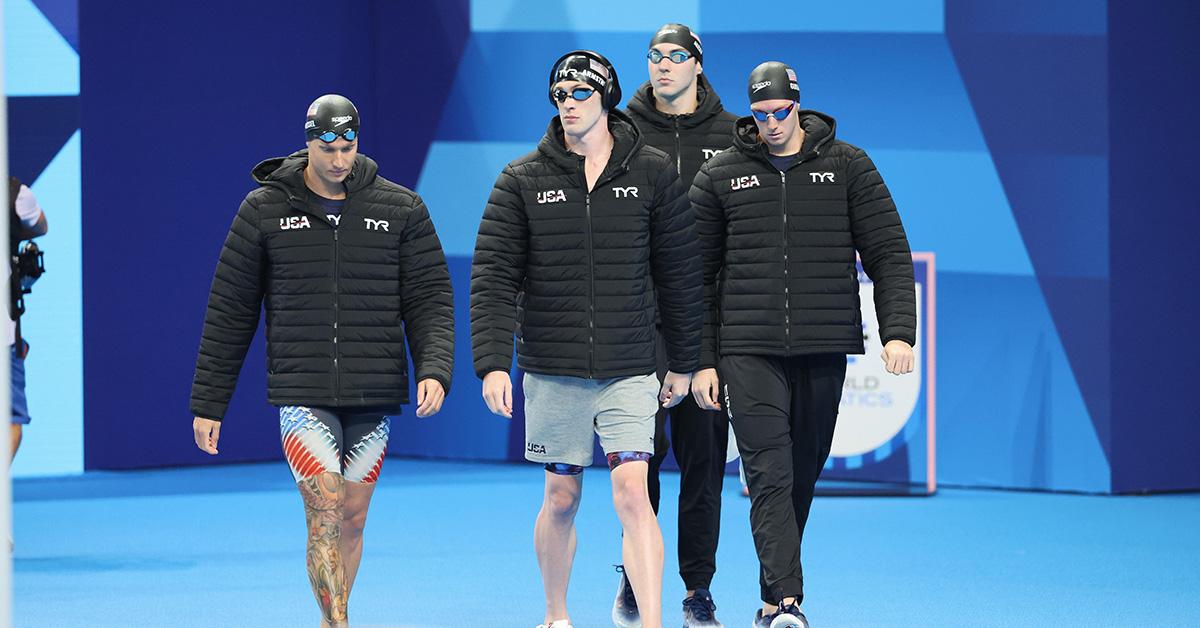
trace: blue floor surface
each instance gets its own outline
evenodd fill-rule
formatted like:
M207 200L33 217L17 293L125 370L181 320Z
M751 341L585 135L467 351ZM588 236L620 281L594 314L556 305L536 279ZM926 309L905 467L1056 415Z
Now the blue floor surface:
M890 626L1200 626L1200 496L1110 497L944 489L933 498L817 498L805 541L806 610L815 627ZM281 463L143 472L95 473L76 478L14 481L14 625L20 627L316 627L319 623L304 569L305 532L300 500L286 466ZM388 459L371 509L363 563L349 606L353 627L476 626L531 628L542 620L543 597L532 545L532 525L541 497L542 471L534 465L491 465ZM619 537L606 470L588 469L578 524L579 546L568 599L577 628L606 626L617 577L610 565L619 559ZM721 619L732 628L748 626L757 603L757 567L748 522L748 505L732 476L727 484L718 571L712 587ZM675 500L666 499L661 518L668 550L664 591L666 626L679 626L683 587L675 571ZM678 475L663 474L664 496L677 495Z

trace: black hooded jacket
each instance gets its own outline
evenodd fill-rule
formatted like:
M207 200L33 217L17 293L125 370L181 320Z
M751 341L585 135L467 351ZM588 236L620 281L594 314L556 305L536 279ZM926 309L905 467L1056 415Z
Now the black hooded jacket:
M223 418L248 347L256 331L260 309L265 306L268 365L268 396L271 404L360 409L392 414L409 401L405 340L410 344L418 381L431 377L449 391L453 357L453 304L449 274L442 249L426 208L417 194L378 175L376 162L359 154L345 183L347 197L336 229L303 181L307 150L262 162L251 173L261 187L249 193L239 208L219 258L208 303L191 396L191 410L196 417Z
M689 187L702 163L716 153L732 146L734 123L738 117L723 109L720 98L702 73L697 79L697 108L692 114L670 115L656 109L652 86L649 81L641 86L629 102L627 112L639 128L646 144L667 153L675 163L681 179Z
M672 371L689 374L696 368L701 327L699 250L686 191L665 153L643 145L638 129L623 112L610 111L608 121L615 142L609 162L590 193L585 189L584 158L565 149L561 122L555 116L537 150L510 163L501 172L485 208L474 253L471 286L471 331L476 373L481 377L494 370L510 370L515 332L519 367L533 373L601 379L655 372L655 329L649 281L660 287L657 297Z
M869 156L863 150L835 138L835 120L823 113L801 110L798 115L806 135L799 157L782 173L771 164L752 117L738 119L733 149L716 155L701 167L690 193L704 260L705 322L701 368L715 367L721 353L785 356L816 353L864 353L856 259L856 250L874 286L876 307L883 343L896 338L914 345L916 324L913 265L908 240L890 194Z

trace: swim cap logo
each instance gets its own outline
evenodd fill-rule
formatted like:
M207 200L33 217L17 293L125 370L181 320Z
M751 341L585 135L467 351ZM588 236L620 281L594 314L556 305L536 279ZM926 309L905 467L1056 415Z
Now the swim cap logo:
M790 87L795 90L799 91L797 76L794 70L790 68L786 68L786 73L790 82Z
M349 122L354 118L350 115L344 115L342 116L338 116L331 118L331 121L334 122L334 127L339 126L345 124Z
M607 82L605 78L594 72L589 70L578 70L571 68L565 68L559 72L559 80L566 78L577 80L584 82L594 81L598 83L602 86L606 86Z
M762 89L768 87L772 85L772 81L769 80L756 83L751 86L754 93L756 93Z
M306 131L310 129L316 128L316 121L314 120L308 120L305 124L305 129Z

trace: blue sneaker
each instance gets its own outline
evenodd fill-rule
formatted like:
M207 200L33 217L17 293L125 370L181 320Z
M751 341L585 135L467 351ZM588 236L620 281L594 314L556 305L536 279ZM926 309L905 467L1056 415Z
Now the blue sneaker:
M611 616L615 628L641 628L642 624L635 596L631 585L626 577L623 565L615 565L617 572L621 574L618 590L615 598Z
M724 628L722 623L715 618L715 604L709 591L705 589L696 589L693 596L683 599L684 628Z

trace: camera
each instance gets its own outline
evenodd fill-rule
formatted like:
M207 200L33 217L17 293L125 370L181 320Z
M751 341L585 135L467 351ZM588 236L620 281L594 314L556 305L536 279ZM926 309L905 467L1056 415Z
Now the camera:
M25 313L23 295L31 293L33 284L45 273L44 260L44 254L34 241L27 241L11 258L12 271L11 284L11 298L12 302L11 317L15 320Z

